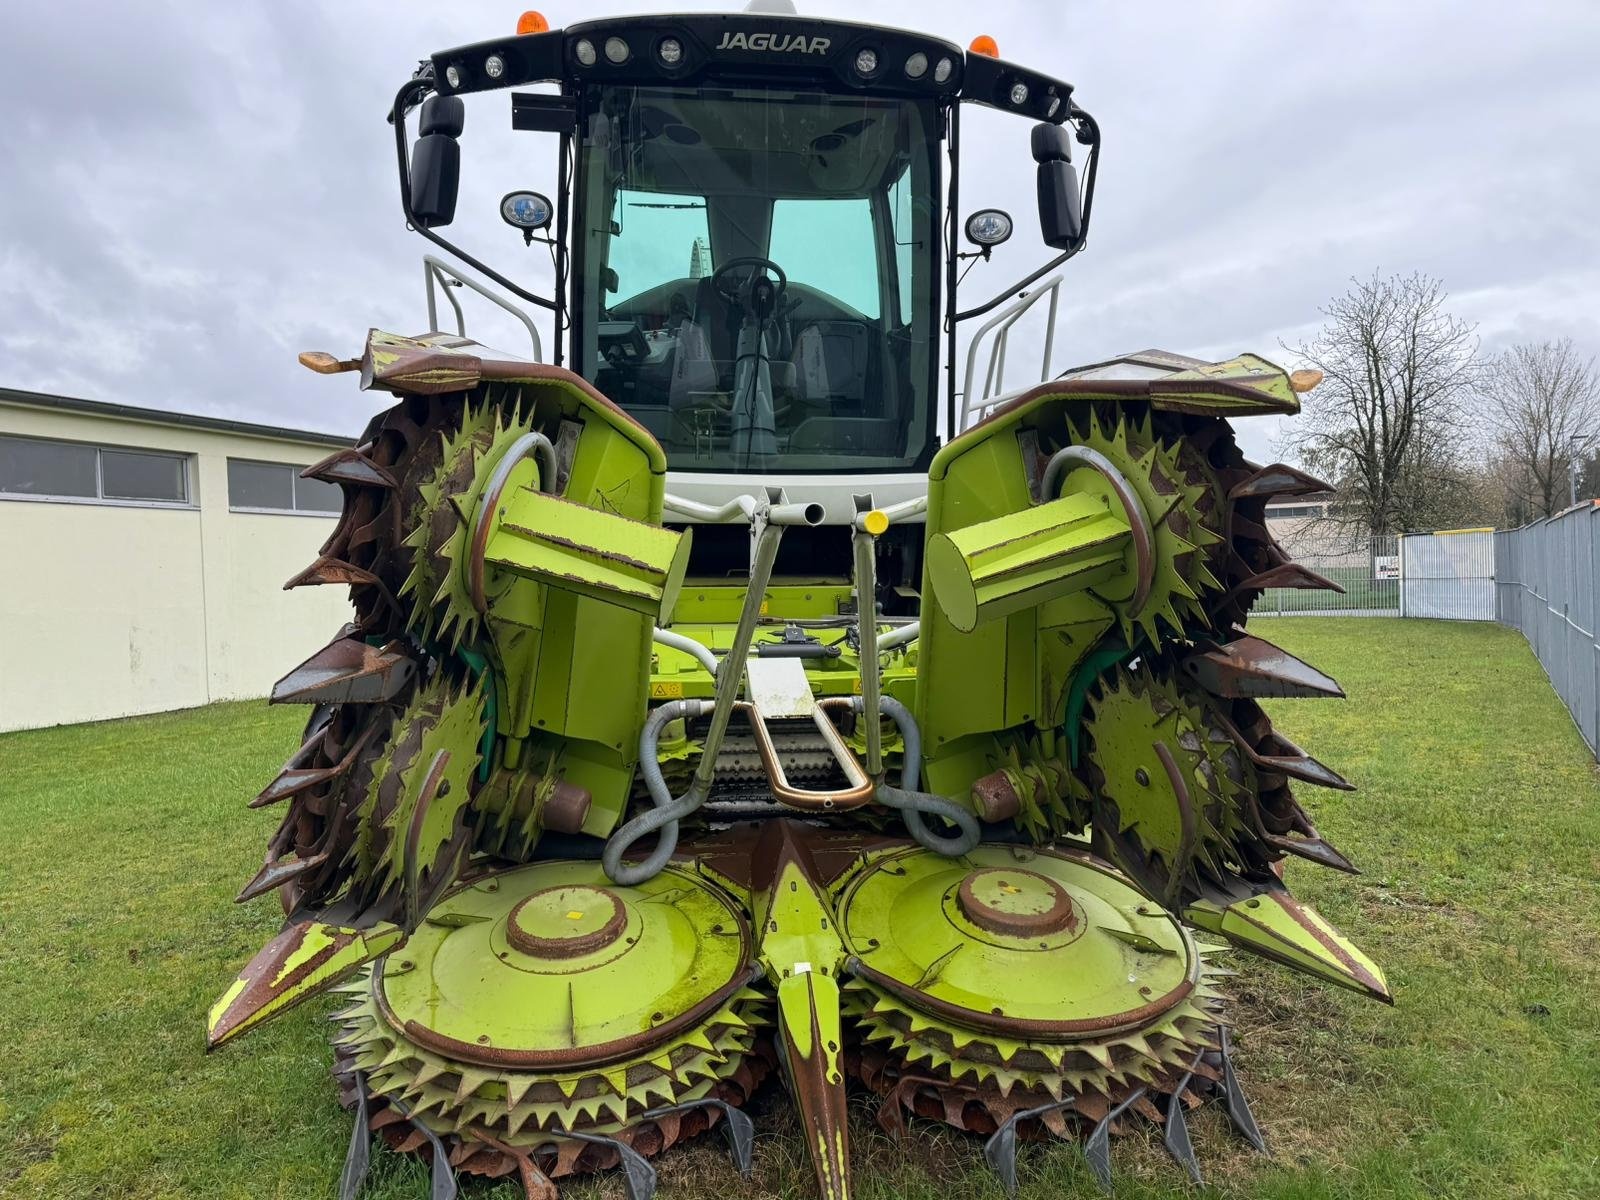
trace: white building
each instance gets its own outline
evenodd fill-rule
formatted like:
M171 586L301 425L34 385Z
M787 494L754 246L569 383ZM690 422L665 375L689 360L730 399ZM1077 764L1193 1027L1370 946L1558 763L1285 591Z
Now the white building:
M345 589L325 586L282 590L283 582L309 564L332 529L341 500L337 486L298 478L300 469L351 443L347 438L0 388L0 731L96 720L266 695L272 682L330 639L350 615Z

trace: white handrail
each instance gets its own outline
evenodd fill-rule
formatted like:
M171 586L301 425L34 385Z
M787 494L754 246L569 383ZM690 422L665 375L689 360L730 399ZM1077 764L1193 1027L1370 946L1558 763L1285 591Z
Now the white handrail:
M501 296L464 275L451 264L433 255L425 255L423 259L429 327L433 332L441 332L438 321L435 286L443 287L445 297L454 311L459 336L466 338L464 312L450 289L464 286L503 309L521 322L529 333L533 348L532 361L543 362L542 345L538 328L525 312Z
M971 423L974 409L973 387L978 353L984 338L993 330L996 335L990 345L983 394L978 399L977 410L981 413L1002 390L1009 336L1012 327L1044 294L1050 296L1039 381L1048 380L1052 364L1054 338L1059 308L1059 295L1063 275L1058 273L995 314L974 334L968 345L964 379L962 411L958 425L963 430Z

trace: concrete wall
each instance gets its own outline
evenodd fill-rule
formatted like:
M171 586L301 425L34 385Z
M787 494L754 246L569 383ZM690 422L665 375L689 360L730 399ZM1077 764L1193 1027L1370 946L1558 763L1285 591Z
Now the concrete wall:
M329 445L47 409L0 405L0 433L190 454L191 507L165 507L0 498L0 730L38 727L184 708L219 700L264 696L275 680L332 637L350 614L344 588L319 587L282 591L282 582L308 565L335 524L332 515L229 512L226 463L230 457L304 466L329 454Z

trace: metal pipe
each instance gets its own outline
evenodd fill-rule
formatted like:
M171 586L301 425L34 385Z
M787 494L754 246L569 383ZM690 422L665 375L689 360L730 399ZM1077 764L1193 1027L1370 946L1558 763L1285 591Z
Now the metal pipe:
M717 672L713 711L702 754L690 789L691 793L708 794L714 776L716 761L745 671L745 662L750 650L784 527L776 524L767 524L759 529L745 598L731 644L724 661L727 665ZM763 512L758 509L755 520L759 524Z
M880 510L889 521L891 525L908 519L913 516L924 513L928 505L928 497L925 493L894 505L885 507Z
M601 858L608 877L620 885L636 886L660 872L676 847L678 820L698 809L709 795L720 750L744 674L744 664L749 652L785 525L767 522L768 503L758 501L751 518L756 543L747 591L731 645L726 657L727 668L716 671L714 701L673 701L652 712L640 737L641 771L657 807L626 823L612 834ZM710 723L693 780L682 796L672 799L661 779L654 745L661 726L671 718L658 715L670 707L677 715L710 715ZM660 843L641 864L624 864L621 859L636 842L659 831ZM769 488L769 498L783 504L781 490Z
M1017 302L997 313L978 329L968 344L963 391L963 402L960 425L965 428L973 409L973 388L977 357L983 339L993 330L1000 329L990 350L990 362L985 385L986 390L979 407L989 399L989 390L994 384L996 355L1001 349L1001 339L1011 326L1045 294L1056 295L1064 278L1058 273L1035 290L1024 295ZM1048 344L1053 348L1053 331ZM1003 374L1003 354L1000 365Z
M537 457L539 490L553 494L558 471L556 452L548 437L536 431L531 431L520 436L505 452L497 463L483 491L478 505L468 557L467 570L469 593L475 609L480 615L486 615L488 608L484 575L484 558L493 520L500 507L501 497L513 470L531 453Z
M541 336L531 318L519 308L463 274L448 263L432 255L424 255L424 262L430 327L438 333L434 287L436 278L444 288L445 295L455 312L459 335L466 338L464 312L453 295L447 278L456 280L456 285L466 287L509 313L519 321L529 333L533 349L533 361L541 362L543 358Z
M664 508L679 515L710 523L729 523L739 520L752 521L759 507L765 504L765 523L770 525L791 526L803 525L812 526L820 525L825 517L825 509L817 502L789 503L786 499L764 500L752 494L743 494L732 498L720 505L712 505L667 493L663 501Z
M690 655L715 679L718 671L717 660L711 649L699 642L684 635L657 627L652 631L652 640L657 643Z
M1099 473L1112 488L1128 519L1135 556L1136 581L1125 616L1131 618L1138 615L1149 598L1154 580L1154 533L1148 516L1137 494L1122 473L1101 453L1087 446L1069 446L1055 452L1046 465L1040 483L1040 503L1047 503L1056 498L1062 475L1069 465L1087 467Z
M851 533L858 641L862 712L865 717L866 770L875 785L882 783L884 771L882 756L880 712L879 704L881 684L878 655L874 652L877 639L876 603L875 536L866 525L865 518L875 510L871 494L853 496L856 516Z
M876 649L879 654L906 644L919 638L920 634L920 621L914 621L901 626L879 637L876 642Z

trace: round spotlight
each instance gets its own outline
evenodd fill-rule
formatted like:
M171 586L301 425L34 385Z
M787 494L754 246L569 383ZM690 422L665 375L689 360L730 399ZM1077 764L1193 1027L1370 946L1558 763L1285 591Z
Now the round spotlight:
M452 89L458 89L461 85L461 76L457 67L454 65L447 67L445 74L446 82Z
M953 61L947 57L942 57L936 65L934 71L934 77L935 81L942 84L949 79L953 71Z
M498 55L490 55L485 61L484 65L485 73L489 78L498 80L504 75L506 66L504 59Z
M1013 223L1008 213L998 209L982 209L971 214L965 224L965 233L968 240L978 246L990 247L1003 243L1012 235Z
M855 61L855 68L858 74L868 77L877 71L879 62L877 52L870 48L864 48L858 52Z
M905 73L909 78L916 79L921 78L928 70L928 58L923 52L915 52L907 59L904 68Z
M1051 95L1046 112L1047 118L1054 118L1058 112L1061 106L1061 97L1058 95Z
M604 52L607 59L613 64L620 65L626 62L631 54L628 45L621 37L609 37L604 44Z
M594 44L587 38L578 40L574 47L574 53L578 62L585 67L593 66L597 60L597 54Z
M660 60L666 66L676 66L682 59L683 52L681 43L676 38L666 38L659 44L657 52Z
M1009 95L1011 102L1015 105L1021 106L1027 102L1029 95L1029 89L1025 82L1018 81L1012 85Z
M501 201L500 211L503 220L514 227L531 231L546 227L551 222L552 208L549 199L537 192L519 190L507 194Z

